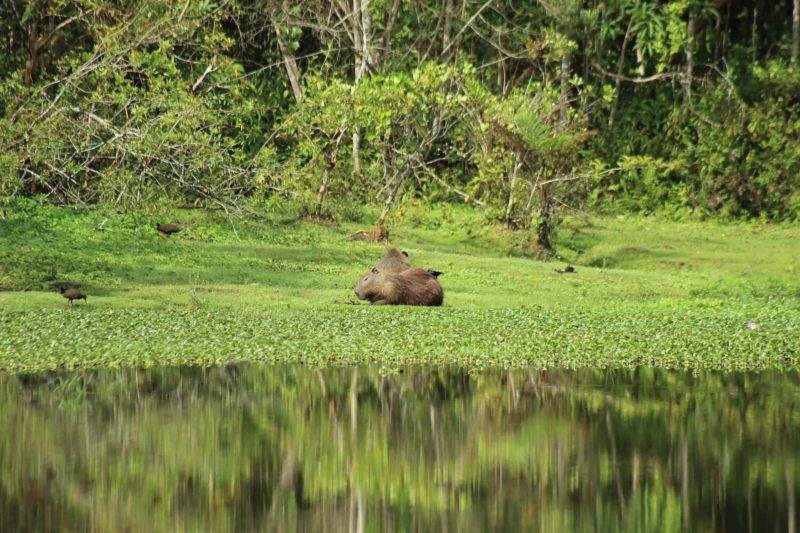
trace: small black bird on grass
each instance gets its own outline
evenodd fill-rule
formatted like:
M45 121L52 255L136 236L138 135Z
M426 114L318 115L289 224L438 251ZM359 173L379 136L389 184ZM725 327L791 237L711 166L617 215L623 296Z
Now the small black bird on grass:
M436 278L438 279L439 276L443 274L443 272L434 270L430 268L428 268L427 271Z
M561 274L572 274L576 273L576 272L575 268L571 265L567 265L563 270L560 270L556 269L555 272Z
M168 237L175 233L177 233L184 229L184 226L180 226L175 224L158 224L158 222L155 226L156 229L163 234Z
M60 292L63 297L68 300L68 307L73 306L73 301L82 299L86 302L88 302L86 295L79 290L75 288L71 288L61 287Z

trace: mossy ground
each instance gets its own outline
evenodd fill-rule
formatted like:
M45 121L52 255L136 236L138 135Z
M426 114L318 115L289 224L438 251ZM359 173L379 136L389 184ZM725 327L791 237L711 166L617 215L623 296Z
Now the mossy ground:
M15 371L67 367L200 363L207 364L249 359L320 364L369 362L394 367L409 363L464 364L472 366L627 366L636 364L698 368L790 368L800 364L800 230L797 226L663 221L641 217L604 217L566 220L556 241L560 260L537 260L528 234L484 223L482 215L467 208L406 205L397 212L390 227L392 245L408 251L413 264L443 271L444 308L375 308L350 305L356 280L382 253L384 245L347 241L344 237L371 224L344 223L337 227L272 214L266 219L228 219L221 213L187 209L158 216L28 205L7 210L0 226L0 368ZM64 282L79 283L89 299L69 309L53 285ZM190 224L186 230L168 240L152 227L157 220ZM569 261L577 268L576 274L556 273Z

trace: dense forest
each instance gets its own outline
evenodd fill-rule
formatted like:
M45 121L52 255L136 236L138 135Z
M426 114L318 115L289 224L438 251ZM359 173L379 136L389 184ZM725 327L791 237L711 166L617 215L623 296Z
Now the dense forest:
M800 26L800 0L345 0L292 2L271 0L2 0L0 12L0 199L41 194L54 203L115 205L120 208L191 204L239 211L290 202L309 215L357 220L372 206L379 226L402 201L455 201L478 205L491 219L515 228L536 228L545 248L550 228L567 209L587 209L795 221L800 215L800 75L797 67Z

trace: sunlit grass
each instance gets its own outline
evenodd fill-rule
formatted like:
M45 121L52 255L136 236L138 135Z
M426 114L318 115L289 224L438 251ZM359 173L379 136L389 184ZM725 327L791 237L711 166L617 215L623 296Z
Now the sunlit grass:
M12 370L59 367L195 363L209 364L246 359L307 362L315 364L371 362L389 366L420 362L459 363L477 366L604 366L640 364L698 368L782 368L795 365L800 349L800 229L790 226L672 222L612 217L565 221L557 240L560 259L542 262L532 255L530 236L483 223L482 214L452 206L437 211L411 205L401 209L391 224L392 245L408 250L413 264L444 271L445 305L442 309L374 308L352 306L354 281L382 254L383 245L346 241L346 236L367 223L330 227L305 221L287 223L276 218L228 221L222 214L187 211L159 217L36 207L10 212L0 223L0 366ZM71 308L52 286L62 282L79 283L89 299ZM169 240L159 235L152 224L165 220L192 225ZM556 273L569 261L576 266L577 274Z

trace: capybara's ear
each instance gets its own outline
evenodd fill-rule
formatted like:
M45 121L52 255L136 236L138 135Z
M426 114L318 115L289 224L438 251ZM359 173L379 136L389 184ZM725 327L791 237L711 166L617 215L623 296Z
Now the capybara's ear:
M372 268L372 273L376 274L378 273L378 269L376 268Z
M406 257L410 256L409 255L407 251L403 250L401 253Z

